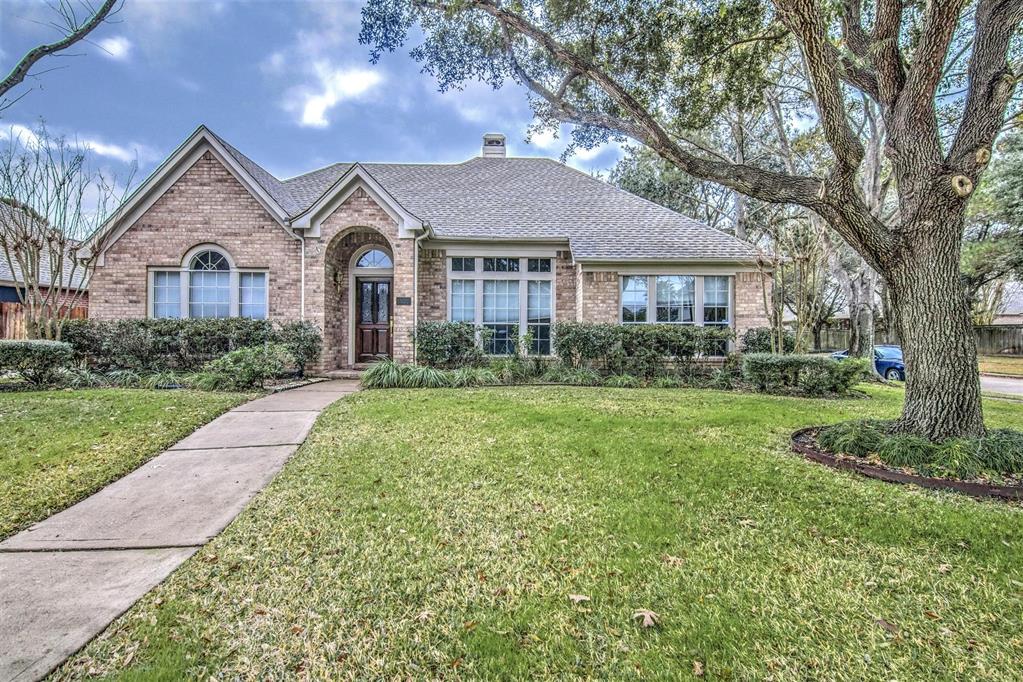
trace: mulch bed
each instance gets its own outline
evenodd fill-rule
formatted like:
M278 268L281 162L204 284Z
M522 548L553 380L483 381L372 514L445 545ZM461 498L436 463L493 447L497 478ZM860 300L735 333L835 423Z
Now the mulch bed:
M867 461L861 458L830 453L820 448L815 439L820 427L810 427L796 431L792 436L791 441L793 450L808 459L836 469L853 471L867 477L893 483L917 485L924 488L942 490L949 490L980 498L993 498L1017 501L1023 501L1023 485L1003 485L974 481L929 477Z

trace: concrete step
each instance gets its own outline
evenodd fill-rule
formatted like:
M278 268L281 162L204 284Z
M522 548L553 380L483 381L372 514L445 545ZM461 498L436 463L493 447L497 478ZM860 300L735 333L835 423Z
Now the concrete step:
M357 380L361 379L362 373L362 369L338 369L336 370L331 370L320 373L318 376L326 377L332 379L340 379Z

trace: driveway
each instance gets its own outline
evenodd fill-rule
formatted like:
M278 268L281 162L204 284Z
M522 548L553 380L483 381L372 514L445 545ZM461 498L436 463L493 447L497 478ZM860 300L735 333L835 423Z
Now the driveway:
M231 410L124 477L77 504L0 543L0 682L40 679L95 636L231 522L255 494L273 478L306 437L323 407L359 389L357 381L328 381L268 396Z
M982 375L981 380L982 391L986 393L993 393L1017 396L1023 399L1023 379Z

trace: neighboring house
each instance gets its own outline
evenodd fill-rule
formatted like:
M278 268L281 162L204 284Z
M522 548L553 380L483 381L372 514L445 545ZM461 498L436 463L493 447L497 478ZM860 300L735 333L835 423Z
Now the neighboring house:
M992 323L994 325L1023 325L1023 282L1018 281L1008 282L1005 288L1001 304L999 310Z
M24 280L17 262L10 264L0 248L0 303L19 303L18 290L24 288ZM65 258L63 285L69 292L80 292L74 305L85 307L88 303L88 290L82 287L83 273L81 267L75 268L73 273L69 262ZM50 270L50 260L45 252L41 257L39 284L44 293L49 287L53 280Z
M89 288L91 318L244 316L310 320L324 331L324 349L318 370L349 367L382 356L413 361L412 331L420 320L468 321L494 330L491 353L510 353L517 330L532 332L534 353L551 353L551 323L562 321L649 323L657 321L745 328L768 325L762 303L765 278L753 246L554 161L542 158L506 158L503 135L485 135L482 156L454 164L340 163L281 181L201 125L145 182L86 248L100 257Z

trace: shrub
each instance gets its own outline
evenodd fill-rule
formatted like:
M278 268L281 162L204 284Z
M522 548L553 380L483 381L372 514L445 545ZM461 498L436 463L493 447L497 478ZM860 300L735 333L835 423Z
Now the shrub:
M975 478L984 467L978 456L978 439L960 439L956 438L945 441L938 447L932 462L920 468L921 473L931 476L965 479Z
M70 344L64 342L35 340L0 340L0 372L11 371L33 384L42 384L53 380L57 370L69 367L72 363L72 349Z
M412 335L416 350L417 361L430 367L447 368L469 366L481 366L486 360L485 348L492 330L488 329L477 330L472 324L464 322L430 322L419 322Z
M500 383L499 377L491 370L487 368L473 367L461 367L451 373L450 381L453 387L478 387L496 385Z
M654 379L650 385L654 388L668 389L669 388L680 388L687 385L679 375L664 375Z
M113 386L122 387L136 387L142 384L143 380L140 374L132 370L127 370L122 369L118 370L111 370L105 374L105 381Z
M423 365L412 365L406 367L402 373L402 386L408 388L441 388L450 386L451 382L448 375L444 371L431 367Z
M618 374L607 377L604 382L604 385L608 387L619 388L638 388L643 386L643 382L637 377L627 374Z
M100 386L105 383L103 375L98 375L83 367L59 367L52 372L51 381L62 386L69 388L87 388Z
M877 420L856 420L823 427L818 434L817 441L823 448L833 453L843 454L860 457L865 457L876 452L880 449L891 423Z
M745 353L772 353L772 336L777 337L773 329L768 327L749 328L741 337L739 343L740 349ZM783 331L783 347L780 352L785 353L792 353L795 349L795 336L793 332L787 330ZM774 352L779 352L777 348Z
M886 464L893 467L919 469L924 467L934 459L937 447L927 439L909 434L894 434L883 440L877 451L878 458Z
M653 377L662 373L668 365L683 366L691 364L695 357L718 354L721 345L733 337L732 330L726 328L663 324L620 325L614 324L562 322L554 325L553 339L555 350L564 364L570 367L596 367L618 372L624 371L646 377Z
M979 441L978 456L985 469L1004 473L1023 472L1023 432L1006 429L995 429L990 431Z
M765 353L753 353L742 356L742 377L758 390L766 392L799 391L810 395L845 394L865 376L867 362L857 359L838 361L826 356L814 355L784 355Z
M322 348L322 337L317 327L311 323L306 321L282 322L275 331L274 337L277 342L285 346L297 365L300 375L304 376L305 367L314 362L320 355Z
M526 383L536 378L536 374L534 373L535 365L531 365L528 361L520 357L511 357L492 361L489 367L501 384L509 384Z
M241 318L219 319L131 319L111 321L89 320L68 321L61 337L73 346L75 358L95 370L127 369L142 373L170 371L196 371L208 362L236 349L278 343L285 345L296 362L306 365L317 357L321 343L319 333L315 326L307 322L282 323L275 327L270 321Z
M263 387L267 381L281 376L295 361L283 344L265 344L261 346L243 347L227 353L221 357L206 364L202 373L222 377L224 383L217 388L229 387L239 389Z
M390 359L386 359L374 363L362 373L361 384L368 389L391 388L399 388L404 386L404 367Z

